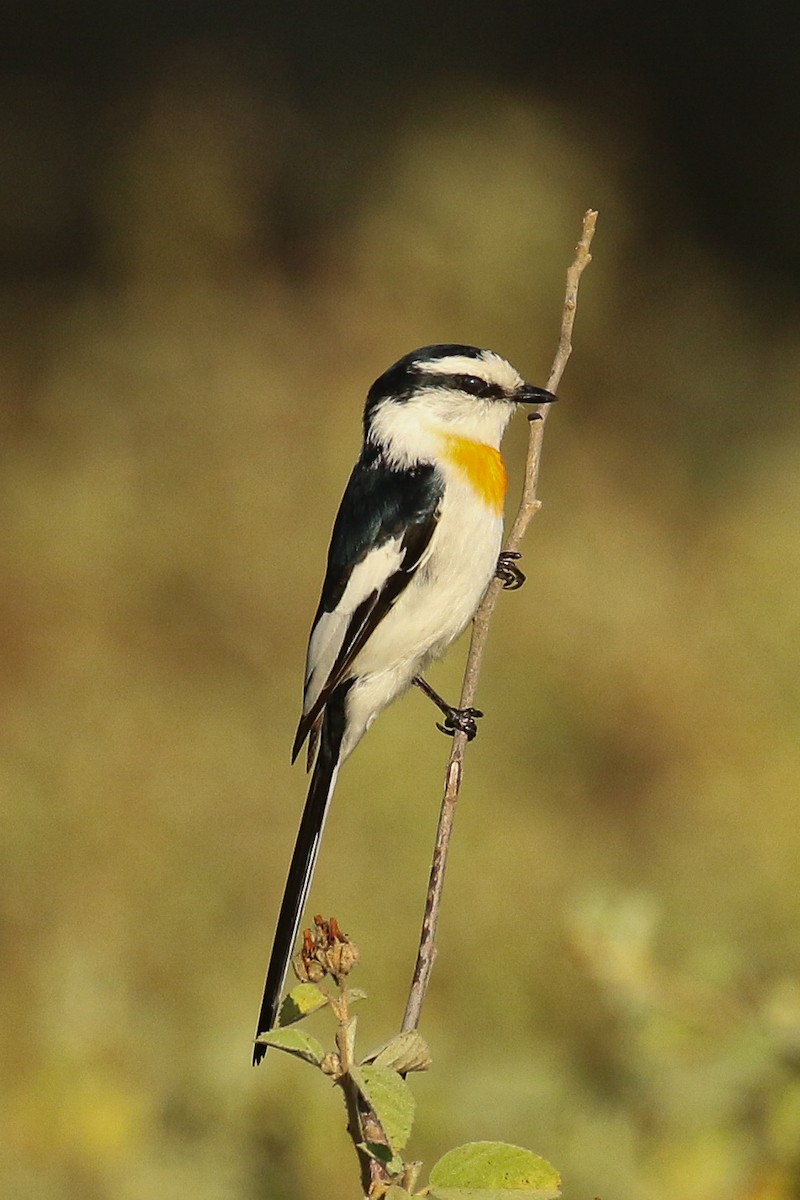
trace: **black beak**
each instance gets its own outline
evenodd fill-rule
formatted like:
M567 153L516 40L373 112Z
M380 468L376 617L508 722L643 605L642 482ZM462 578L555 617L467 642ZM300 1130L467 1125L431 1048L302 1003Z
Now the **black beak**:
M527 383L524 383L517 391L514 398L518 403L539 405L556 402L558 398L556 395L546 390Z

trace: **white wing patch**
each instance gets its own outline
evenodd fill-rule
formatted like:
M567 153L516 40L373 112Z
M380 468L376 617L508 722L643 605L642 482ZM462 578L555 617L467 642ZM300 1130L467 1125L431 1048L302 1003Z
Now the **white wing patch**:
M353 612L373 593L380 593L388 580L401 566L404 555L401 544L401 538L397 537L372 550L353 569L341 599L334 611L321 613L310 637L306 662L306 679L303 712L307 713L313 706L323 689L337 660L346 636Z

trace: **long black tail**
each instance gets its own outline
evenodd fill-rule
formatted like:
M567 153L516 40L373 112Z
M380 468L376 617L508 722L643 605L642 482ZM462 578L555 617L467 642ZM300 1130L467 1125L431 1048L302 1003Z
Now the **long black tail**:
M283 989L308 892L311 884L328 807L334 790L340 762L340 749L345 727L345 699L352 681L348 681L333 692L326 707L317 757L293 852L277 923L257 1026L256 1035L268 1032L274 1027ZM253 1052L253 1065L257 1065L265 1055L267 1047L256 1043Z

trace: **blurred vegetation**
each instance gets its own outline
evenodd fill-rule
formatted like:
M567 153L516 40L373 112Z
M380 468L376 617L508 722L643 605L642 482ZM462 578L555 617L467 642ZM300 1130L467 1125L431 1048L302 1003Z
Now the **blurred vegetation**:
M459 1141L496 1137L535 1148L561 1170L568 1200L783 1200L800 1196L799 665L800 342L796 285L758 254L757 221L742 228L743 259L705 233L683 165L666 153L640 81L603 74L617 117L559 90L535 92L515 70L472 74L458 58L388 101L379 50L315 108L279 48L268 71L246 36L132 34L135 51L118 78L90 36L83 84L41 27L41 55L3 68L0 131L0 421L2 425L2 785L6 813L0 845L0 1037L3 1052L0 1192L17 1200L288 1198L353 1196L355 1179L338 1103L291 1061L249 1069L250 1035L305 781L289 764L307 630L317 599L330 524L359 442L361 401L371 380L408 348L441 339L489 344L543 383L557 337L564 272L586 207L601 209L594 263L582 286L574 355L546 436L541 490L545 504L526 545L527 589L501 602L479 698L487 716L469 758L425 1027L435 1069L418 1082L413 1154L430 1162ZM447 746L422 699L409 695L384 716L342 775L311 904L337 916L363 949L358 984L370 992L367 1045L398 1028L412 964ZM765 125L758 182L787 262L799 251L782 220L780 138ZM457 691L461 655L457 651L431 677L448 695ZM518 477L526 434L522 423L508 435L508 458ZM743 78L716 46L712 81Z

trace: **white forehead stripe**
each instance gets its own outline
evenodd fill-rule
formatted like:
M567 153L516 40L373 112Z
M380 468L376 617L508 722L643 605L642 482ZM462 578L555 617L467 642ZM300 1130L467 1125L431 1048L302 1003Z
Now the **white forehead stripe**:
M461 374L477 376L491 383L495 383L510 391L519 386L523 381L520 375L506 360L491 352L484 351L478 359L464 355L455 355L433 360L419 360L414 364L430 374L455 375Z

